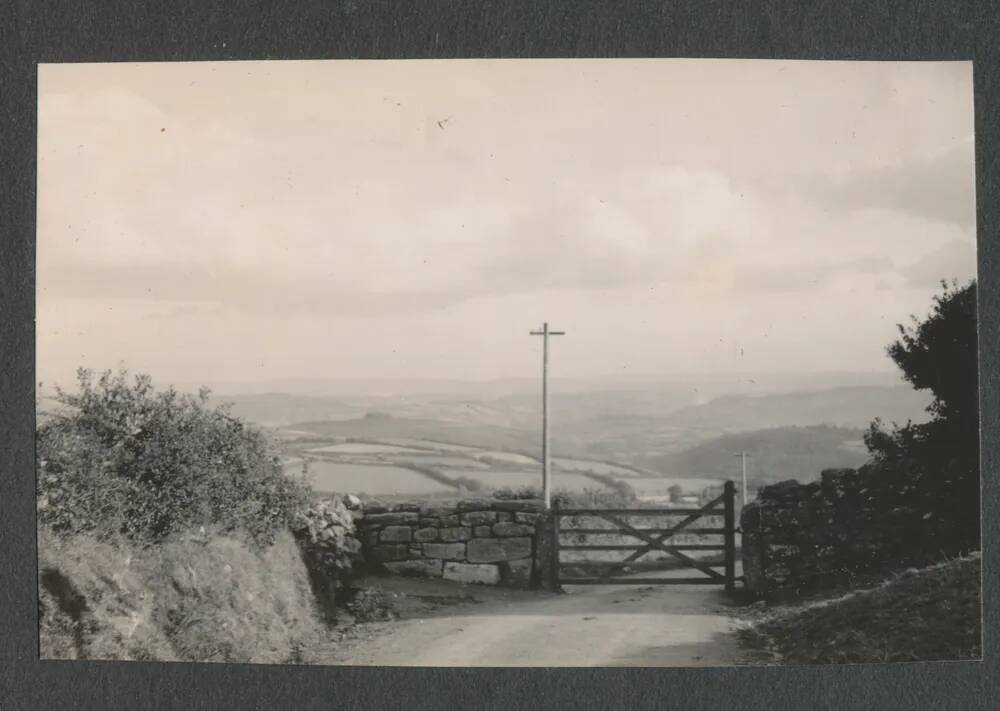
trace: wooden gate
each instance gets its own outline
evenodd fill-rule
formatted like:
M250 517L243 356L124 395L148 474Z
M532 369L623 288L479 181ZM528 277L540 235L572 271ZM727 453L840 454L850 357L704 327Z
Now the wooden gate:
M695 584L722 585L729 594L735 591L735 487L733 481L726 481L721 495L700 508L612 509L565 509L555 505L551 511L551 540L550 575L556 589L563 585L625 584L662 585ZM641 557L655 551L662 552L683 563L680 567L700 571L703 575L691 577L614 577ZM606 569L592 577L565 577L561 570L568 562L561 560L561 553L571 551L629 551L633 552L620 561L604 562ZM720 541L713 543L671 543L670 539L681 533L698 535L700 541L705 537L721 537ZM685 551L723 551L724 565L691 557ZM585 520L600 519L612 526L603 528L568 526L564 525L564 519ZM588 543L588 536L608 536L633 538L639 541L608 544ZM654 518L660 521L681 518L655 527L633 525L629 520ZM722 526L690 527L693 523L706 518L717 519L722 517ZM561 540L569 536L584 542L568 543ZM578 560L576 564L599 563L595 561ZM722 567L725 572L716 571L715 567Z

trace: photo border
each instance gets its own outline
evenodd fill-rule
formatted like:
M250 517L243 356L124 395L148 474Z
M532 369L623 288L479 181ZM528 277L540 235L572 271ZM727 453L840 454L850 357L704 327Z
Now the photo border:
M0 496L0 706L7 708L297 708L460 708L687 709L973 709L990 707L1000 697L997 679L997 548L1000 526L996 477L983 475L984 661L869 665L667 669L618 668L566 669L383 668L196 663L39 661L33 432L35 422L34 319L37 63L64 62L370 58L667 57L974 61L982 446L982 472L997 471L1000 334L998 312L1000 117L1000 26L988 3L870 1L725 3L717 0L646 2L639 0L518 1L514 0L358 0L269 3L236 0L215 6L205 0L184 0L155 8L121 0L91 4L38 0L7 4L7 19L0 19L0 90L4 140L0 152L6 188L0 206Z

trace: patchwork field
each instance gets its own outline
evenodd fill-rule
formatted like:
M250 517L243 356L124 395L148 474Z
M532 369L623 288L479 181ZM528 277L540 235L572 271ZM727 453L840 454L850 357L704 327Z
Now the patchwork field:
M541 487L541 463L534 457L493 447L478 447L415 437L355 438L309 433L307 437L286 437L286 471L298 475L305 461L313 487L322 492L351 493L373 497L386 496L433 496L482 493L505 488ZM615 490L616 481L627 482L640 497L663 497L672 485L679 484L686 493L698 494L707 486L717 483L714 479L656 477L643 476L642 471L612 462L569 457L555 457L553 461L553 489L574 492Z

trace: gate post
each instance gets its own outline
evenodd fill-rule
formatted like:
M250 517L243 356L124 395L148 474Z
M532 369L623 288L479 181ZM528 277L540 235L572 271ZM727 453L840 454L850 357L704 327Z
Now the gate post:
M560 558L560 545L559 541L560 531L560 516L559 512L560 506L558 499L553 505L549 512L550 520L551 541L550 554L550 579L553 591L557 592L561 591L559 578Z
M724 485L724 524L725 534L725 591L730 594L735 593L735 484L731 481L726 481Z

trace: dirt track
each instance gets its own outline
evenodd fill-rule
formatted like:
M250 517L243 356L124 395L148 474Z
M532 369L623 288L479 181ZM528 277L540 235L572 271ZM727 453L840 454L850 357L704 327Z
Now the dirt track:
M755 663L738 646L733 632L738 624L726 612L724 595L718 588L697 586L597 586L570 588L566 594L536 593L470 586L464 587L429 581L420 584L409 582L398 588L411 601L422 601L415 609L402 611L402 620L365 626L370 636L343 644L334 663L359 665L434 666L709 666ZM456 596L468 596L459 603Z

